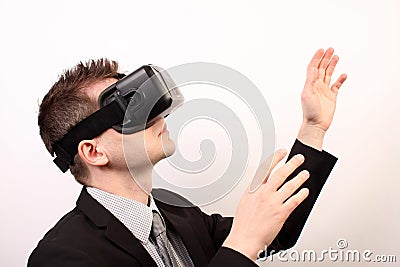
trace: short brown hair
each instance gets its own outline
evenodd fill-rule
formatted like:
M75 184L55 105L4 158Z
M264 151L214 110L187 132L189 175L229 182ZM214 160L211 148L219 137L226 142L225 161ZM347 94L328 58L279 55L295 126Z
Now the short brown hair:
M54 156L52 145L61 138L76 124L96 111L98 107L96 99L91 99L84 89L89 87L95 83L102 81L108 78L116 77L118 72L118 62L106 59L100 59L96 60L90 60L84 63L81 62L72 68L66 71L62 74L43 99L39 109L38 123L40 131L40 135L48 151ZM79 183L86 184L87 178L89 174L88 169L79 156L75 154L74 161L74 165L69 167L71 172Z

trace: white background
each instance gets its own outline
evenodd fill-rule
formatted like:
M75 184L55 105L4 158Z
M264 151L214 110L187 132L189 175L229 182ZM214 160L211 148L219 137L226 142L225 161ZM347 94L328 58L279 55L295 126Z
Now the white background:
M346 238L350 249L370 249L376 254L395 254L400 261L400 213L398 196L400 181L399 161L400 67L400 1L375 1L320 1L196 1L43 1L0 0L0 52L1 128L0 148L1 154L1 188L0 194L1 220L0 266L24 266L32 250L48 229L67 211L73 208L81 188L69 174L62 174L51 161L39 137L37 123L38 104L61 72L79 62L92 58L106 57L118 60L124 69L133 70L143 64L152 63L166 68L187 62L202 61L220 63L236 69L251 79L260 89L267 100L275 120L277 146L290 149L301 121L300 93L304 82L306 65L316 49L333 46L341 57L336 74L347 72L349 79L340 91L337 110L333 124L326 137L324 148L340 158L311 215L296 248L321 250L336 246L338 238ZM232 215L242 190L242 184L231 195L204 209L209 212L218 211L227 215ZM282 266L275 261L271 266ZM310 266L309 262L297 266Z

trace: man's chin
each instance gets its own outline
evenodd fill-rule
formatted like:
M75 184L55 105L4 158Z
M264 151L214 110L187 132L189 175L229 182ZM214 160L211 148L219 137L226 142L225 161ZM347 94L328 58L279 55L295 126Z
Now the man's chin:
M174 154L174 153L176 149L175 145L173 141L169 142L167 144L163 145L163 148L164 158L166 158Z

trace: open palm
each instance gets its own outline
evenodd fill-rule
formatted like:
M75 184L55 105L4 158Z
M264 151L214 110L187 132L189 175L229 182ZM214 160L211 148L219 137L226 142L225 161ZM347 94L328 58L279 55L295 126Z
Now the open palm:
M303 123L308 125L317 127L324 131L328 129L331 124L334 114L336 106L336 100L339 89L346 79L348 75L342 74L332 86L330 86L331 78L339 58L337 55L333 55L334 51L334 48L330 48L325 51L321 48L316 52L308 66L307 73L307 79L302 94L301 99L303 111Z

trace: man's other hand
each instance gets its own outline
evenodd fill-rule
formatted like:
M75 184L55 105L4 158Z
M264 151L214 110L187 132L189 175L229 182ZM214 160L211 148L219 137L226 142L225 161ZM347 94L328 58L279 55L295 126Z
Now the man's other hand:
M233 249L245 255L254 261L257 259L257 255L259 251L270 245L277 235L288 217L293 211L308 195L309 191L305 188L294 194L299 188L309 177L309 173L305 170L301 172L294 178L283 184L287 177L304 162L304 156L298 154L292 158L284 165L277 170L274 174L270 175L273 168L286 156L286 150L280 150L275 152L273 162L260 187L256 191L251 192L249 187L244 194L239 203L234 219L231 231L224 243L223 246Z

